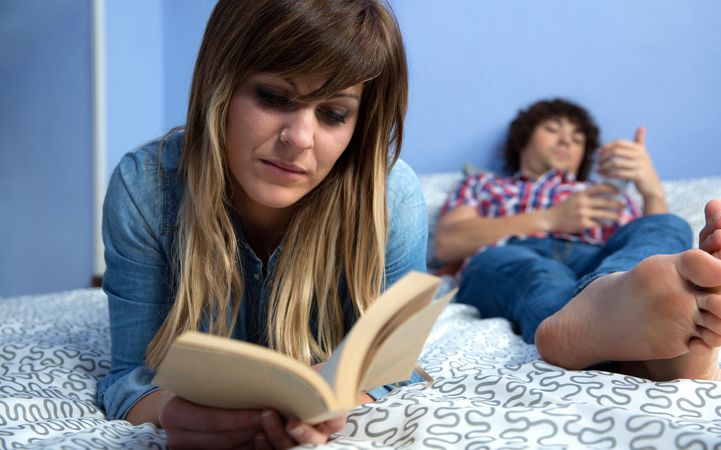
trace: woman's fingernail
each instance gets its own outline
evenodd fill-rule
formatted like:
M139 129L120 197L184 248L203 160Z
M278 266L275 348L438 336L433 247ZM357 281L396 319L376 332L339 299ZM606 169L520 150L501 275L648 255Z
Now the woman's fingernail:
M298 426L289 430L289 432L293 437L298 438L302 437L304 433L302 426Z

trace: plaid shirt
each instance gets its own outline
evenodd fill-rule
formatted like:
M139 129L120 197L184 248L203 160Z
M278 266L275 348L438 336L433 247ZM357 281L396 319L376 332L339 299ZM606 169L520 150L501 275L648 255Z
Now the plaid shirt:
M468 176L450 193L441 210L441 216L457 207L465 205L473 206L481 217L498 218L549 208L562 202L573 194L589 187L591 183L576 181L573 173L556 170L550 170L535 180L518 173L511 177L502 178L489 173ZM550 237L593 244L604 244L618 228L641 216L641 211L632 198L625 194L626 205L623 210L618 221L601 227L589 228L573 234L557 232L547 233L540 232L527 236L509 236L496 242L494 246L502 245L511 237L525 238L532 237L537 238ZM480 247L479 252L487 247Z

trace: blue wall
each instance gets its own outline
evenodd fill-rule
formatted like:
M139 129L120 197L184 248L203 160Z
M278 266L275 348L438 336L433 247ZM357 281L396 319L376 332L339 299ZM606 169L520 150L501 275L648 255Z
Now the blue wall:
M164 18L165 24L163 37L164 47L165 87L163 126L166 129L185 124L188 98L195 61L206 23L216 0L164 0Z
M108 140L107 168L109 176L122 155L139 145L162 134L170 128L184 124L192 71L204 28L215 0L106 0L106 33Z
M721 37L721 2L706 0L690 2L643 0L632 2L609 0L602 2L505 0L501 2L490 0L391 0L404 34L410 63L411 91L403 157L420 173L459 169L465 161L493 169L499 169L498 153L508 122L520 108L539 98L562 96L586 105L601 125L603 139L631 138L637 125L647 126L647 144L662 179L677 179L721 173L721 152L715 150L721 137ZM215 0L157 0L153 2L108 0L108 93L118 101L109 100L108 165L109 172L124 152L168 129L184 123L191 75L203 29ZM111 82L111 73L119 81L121 73L132 83ZM132 52L125 51L135 40L143 43ZM111 8L123 10L123 14L111 14Z
M90 12L88 0L25 0L13 2L0 2L0 155L0 296L53 291L85 286L90 282L92 254L92 229L91 121L90 46Z
M0 170L0 296L41 293L89 286L92 274L92 224L93 200L92 165L91 0L0 0ZM105 0L107 130L107 177L125 152L183 122L193 65L204 27L215 0Z
M565 0L452 0L392 0L406 43L410 63L411 89L404 158L421 174L439 170L458 170L464 161L497 169L497 152L507 125L520 108L544 96L563 96L583 104L595 115L604 139L631 138L637 125L647 126L647 144L660 176L666 180L721 174L721 2L714 0L675 1L637 0L607 0L600 2Z
M710 0L653 0L586 2L571 0L391 0L404 34L410 62L411 94L403 157L420 173L459 169L465 161L497 169L496 152L508 122L519 108L540 97L563 96L585 104L595 115L606 138L631 137L636 126L646 125L649 147L662 179L676 179L721 174L721 2ZM92 272L92 201L90 0L0 0L0 249L0 296L44 292L87 286ZM108 143L107 176L123 153L183 122L192 70L204 26L215 0L106 0L106 34Z
M106 0L105 5L105 28L107 123L107 172L108 176L124 153L162 132L164 90L163 75L163 28L162 3L158 1L136 0Z

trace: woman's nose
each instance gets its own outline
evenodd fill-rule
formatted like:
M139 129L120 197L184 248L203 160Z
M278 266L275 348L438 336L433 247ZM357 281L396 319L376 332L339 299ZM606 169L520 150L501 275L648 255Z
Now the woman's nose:
M313 147L315 130L317 123L314 108L300 108L292 113L289 117L287 122L281 133L281 142L297 150L306 150Z

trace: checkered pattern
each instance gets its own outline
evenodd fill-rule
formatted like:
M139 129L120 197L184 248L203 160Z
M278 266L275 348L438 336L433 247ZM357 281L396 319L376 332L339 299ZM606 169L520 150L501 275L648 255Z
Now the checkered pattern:
M577 181L572 173L559 170L551 170L535 180L519 174L509 177L502 178L487 172L469 176L462 180L448 196L441 210L441 216L458 207L465 205L473 206L481 217L497 218L510 216L548 208L560 203L576 192L586 189L590 183ZM624 194L626 205L617 222L571 234L558 232L548 233L538 233L528 236L513 236L516 237L551 237L594 244L604 244L618 228L641 216L641 211L632 198ZM493 245L501 245L512 236L509 236Z

